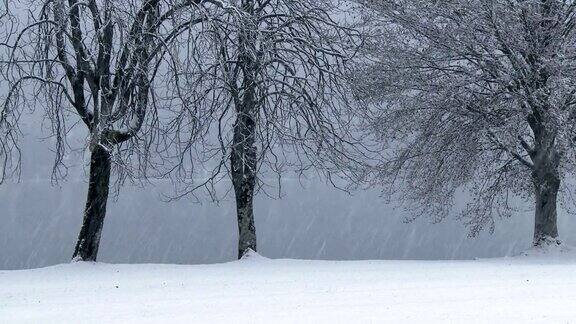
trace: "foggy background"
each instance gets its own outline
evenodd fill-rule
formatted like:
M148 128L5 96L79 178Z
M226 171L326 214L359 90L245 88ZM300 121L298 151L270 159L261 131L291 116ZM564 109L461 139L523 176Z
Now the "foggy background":
M259 252L266 257L343 260L364 259L470 259L478 257L494 257L514 254L530 247L532 240L533 217L530 205L526 206L526 212L498 222L495 234L484 232L476 239L468 239L467 230L458 220L450 218L439 224L432 224L429 219L423 218L407 224L403 222L406 213L385 203L377 190L356 192L350 195L326 184L320 179L304 180L290 179L289 174L283 183L283 199L273 199L259 193L255 203L255 216L258 235ZM99 261L115 263L168 263L191 264L221 262L234 260L236 256L237 233L235 209L232 195L218 204L207 201L201 204L185 199L168 203L164 201L163 194L171 194L171 185L167 183L148 187L125 186L117 199L110 199L99 254ZM23 118L22 134L23 168L20 183L10 179L0 187L0 269L24 269L69 262L81 224L87 188L87 160L83 160L81 151L69 154L67 164L71 166L68 179L53 186L49 180L53 161L52 144L45 131L39 131L40 122L25 124L30 118ZM569 215L560 211L559 227L561 239L570 244L576 244L576 221ZM82 147L84 130L77 126L72 147Z
M405 212L384 203L377 190L355 192L351 195L327 185L320 179L300 181L285 174L282 199L271 199L260 193L255 202L255 215L259 252L266 257L343 260L362 259L466 259L512 255L530 247L532 241L533 221L532 205L528 204L524 213L499 221L493 236L484 230L478 238L469 239L467 229L457 220L450 218L433 225L428 218L422 218L410 223L404 223ZM21 120L23 159L22 175L19 182L9 179L0 186L0 269L20 269L46 266L69 261L81 226L87 188L87 160L81 152L71 153L66 162L70 167L68 179L52 186L50 176L53 161L52 144L47 131L40 131L40 125L48 126L48 121L23 116ZM118 263L173 263L192 264L230 261L236 258L237 231L235 208L232 195L218 204L207 201L201 204L193 203L190 198L169 203L163 202L162 195L172 193L170 184L142 188L131 186L123 187L117 200L113 198L109 200L99 253L99 261ZM569 244L576 244L576 219L560 210L559 221L560 239ZM76 127L74 139L69 142L74 148L83 147L85 134L83 127Z

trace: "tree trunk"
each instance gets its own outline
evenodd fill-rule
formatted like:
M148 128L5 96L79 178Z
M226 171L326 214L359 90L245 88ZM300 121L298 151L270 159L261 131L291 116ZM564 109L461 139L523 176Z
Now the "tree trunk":
M257 110L256 87L258 75L257 59L255 55L258 51L256 47L258 22L254 17L255 0L242 0L242 7L246 20L241 23L243 27L239 36L239 50L238 63L243 75L241 88L243 95L235 103L237 117L234 127L233 145L231 155L231 175L235 193L239 234L238 255L239 259L249 250L257 251L257 242L253 209L253 200L256 181L256 158L257 150L255 143L256 122L255 118Z
M560 185L560 179L558 174L552 170L552 172L544 172L539 174L538 170L534 172L533 179L535 190L535 222L533 244L535 247L553 243L558 243L557 214L557 197Z
M101 145L96 145L91 154L90 175L89 185L82 227L80 232L78 238L73 257L74 260L87 261L96 261L106 211L106 207L109 191L109 187L111 164L110 153Z
M535 150L532 156L533 163L532 178L535 192L535 222L533 242L533 246L537 247L552 243L559 243L558 239L557 218L557 198L561 180L559 170L561 155L556 148L555 137L548 132L543 125L539 124L532 128L535 135Z
M243 113L239 113L234 128L233 146L231 154L231 175L235 193L239 235L238 254L238 258L242 257L244 253L250 249L257 251L257 243L253 210L253 198L256 180L256 148L254 144L255 140L255 122L253 118L247 114Z

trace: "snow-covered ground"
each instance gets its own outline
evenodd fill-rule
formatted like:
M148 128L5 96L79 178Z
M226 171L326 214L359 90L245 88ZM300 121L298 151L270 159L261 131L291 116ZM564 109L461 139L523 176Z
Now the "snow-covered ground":
M537 254L527 256L473 261L325 261L273 260L254 255L236 262L210 265L164 265L142 264L127 265L82 263L67 264L32 270L0 271L0 323L257 323L510 323L576 323L576 258L573 253L556 253L544 256Z

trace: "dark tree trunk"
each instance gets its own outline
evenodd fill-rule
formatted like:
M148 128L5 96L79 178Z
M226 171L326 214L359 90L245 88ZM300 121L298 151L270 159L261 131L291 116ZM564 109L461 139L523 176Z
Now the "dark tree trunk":
M109 191L110 172L111 166L110 154L107 149L100 145L96 145L91 154L90 175L89 186L82 227L79 234L73 257L74 260L91 261L96 261L106 211L106 207Z
M234 132L231 156L231 174L236 200L237 215L239 232L238 255L239 260L248 250L258 251L253 208L253 201L256 182L256 171L257 163L256 158L257 150L255 143L256 122L255 118L257 110L256 87L258 76L257 58L255 58L257 38L256 32L257 20L249 19L242 24L247 28L242 30L239 36L239 52L238 62L243 74L242 83L242 94L241 99L235 101L237 118L234 127ZM254 17L254 0L242 0L242 9L248 17Z
M537 122L534 118L530 119L535 138L535 148L531 155L533 162L532 179L534 187L535 201L535 221L533 243L535 247L553 243L559 243L558 239L557 218L557 198L561 181L559 170L561 155L556 148L555 139L555 135L549 133L541 122Z
M235 193L239 234L238 254L238 258L242 257L244 253L250 249L257 251L257 243L253 210L253 199L256 180L256 148L254 144L255 138L255 121L249 114L239 113L234 129L233 145L231 155L231 175Z
M534 247L552 243L558 243L557 214L557 197L560 185L560 179L558 175L554 170L549 170L553 172L544 172L540 173L537 171L534 172L533 179L535 190L535 222L533 243Z

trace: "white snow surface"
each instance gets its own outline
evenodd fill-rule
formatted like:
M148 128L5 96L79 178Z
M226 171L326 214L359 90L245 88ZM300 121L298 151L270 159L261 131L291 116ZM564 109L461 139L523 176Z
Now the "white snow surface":
M236 262L206 265L110 264L81 262L29 270L0 271L0 323L576 323L576 253L557 250L544 252L533 251L517 257L463 261L313 261L264 258L254 253Z

